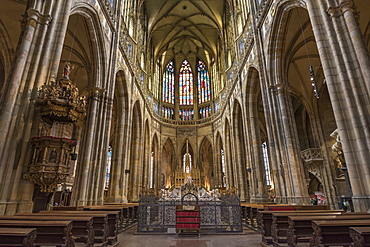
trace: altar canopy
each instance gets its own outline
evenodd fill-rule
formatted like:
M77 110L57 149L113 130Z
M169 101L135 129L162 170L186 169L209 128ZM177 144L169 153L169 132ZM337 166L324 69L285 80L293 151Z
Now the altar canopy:
M194 184L191 177L188 177L186 183L179 187L171 190L161 189L159 196L152 191L144 191L140 198L138 214L138 232L173 232L176 224L176 205L200 205L200 224L202 232L241 232L242 228L240 200L235 191L221 191L217 189L209 191L203 188L200 188Z

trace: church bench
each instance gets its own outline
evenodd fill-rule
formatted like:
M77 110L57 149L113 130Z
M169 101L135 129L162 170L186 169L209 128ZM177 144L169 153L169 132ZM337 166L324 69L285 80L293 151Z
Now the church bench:
M343 219L337 220L312 220L313 235L310 240L310 246L318 246L322 247L327 246L350 246L353 242L352 238L350 237L349 230L350 227L365 227L363 226L370 227L370 219L360 219L362 220L350 219L347 220Z
M289 228L289 217L294 216L300 217L315 218L320 219L324 217L334 218L337 216L341 216L343 212L342 210L319 210L307 211L301 210L303 211L295 211L294 213L290 213L280 212L272 214L272 222L271 229L272 241L275 246L283 246L283 243L287 243L288 234ZM312 235L312 228L311 233Z
M322 213L331 212L328 210L301 210L299 211L293 210L291 211L259 211L258 214L258 219L260 232L262 235L262 243L267 244L271 244L272 242L272 232L273 214L276 213L286 213L303 214L318 213Z
M3 247L33 247L34 245L34 241L37 235L37 231L36 228L6 228L2 227L1 229L0 227L0 246Z
M64 216L41 215L37 213L25 213L21 215L5 216L0 216L0 220L17 220L30 221L34 220L45 221L63 221L68 220L72 221L73 226L72 231L72 235L75 239L75 242L83 242L85 247L89 247L94 245L94 236L93 221L93 217L85 216L86 217L76 216L68 216L62 215Z
M82 211L83 209L83 207L81 206L76 207L74 206L53 206L49 209L52 211Z
M136 217L138 205L132 204L111 204L109 205L101 205L84 207L84 210L91 211L102 211L106 210L107 211L112 210L110 211L115 211L119 210L120 211L119 224L119 232L133 223L137 221L137 215Z
M34 243L35 246L39 246L46 245L62 247L75 247L75 242L73 238L71 233L72 227L72 221L39 221L33 220L35 221L13 220L0 220L0 227L11 228L36 228L37 234Z
M347 213L337 215L328 215L324 216L316 215L308 215L310 216L302 215L298 216L296 215L288 216L288 222L289 226L287 234L287 238L288 246L298 246L298 241L301 245L302 242L309 242L313 234L312 224L312 220L328 220L351 219L357 219L370 218L370 214L366 213L357 214Z
M275 205L277 204L272 202L260 203L247 203L243 202L245 203L241 203L242 208L243 216L245 219L246 224L250 227L257 228L255 229L259 230L258 225L258 211L263 210L265 206L271 205Z
M350 235L353 240L353 246L356 247L370 247L370 227L350 227L349 230Z
M43 215L54 216L61 216L65 217L74 216L84 216L91 217L93 218L94 240L94 246L98 246L97 244L99 244L99 246L105 246L108 244L108 213L101 212L73 211L41 211L37 214ZM115 239L117 240L117 235L115 235ZM18 215L20 214L15 214Z
M316 216L321 217L319 216L336 215L340 215L344 212L341 210L298 210L300 211L282 212L273 212L272 215L272 220L271 231L272 239L274 246L276 246L282 243L286 243L287 241L287 234L289 226L288 219L289 221L289 216L295 215L300 216L300 215L307 216Z
M117 224L118 232L121 232L125 226L126 218L128 215L128 207L126 206L108 206L100 205L98 206L88 206L84 207L84 211L92 212L103 211L111 211L116 212L118 213L118 217ZM114 216L110 215L110 219ZM116 216L113 217L116 218Z

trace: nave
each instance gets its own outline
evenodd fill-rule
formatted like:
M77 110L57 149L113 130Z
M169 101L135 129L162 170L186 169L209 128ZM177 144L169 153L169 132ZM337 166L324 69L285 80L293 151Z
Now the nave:
M248 228L244 228L243 233L237 234L220 234L204 235L204 234L199 237L195 234L180 235L176 237L176 235L168 235L164 234L156 235L136 234L136 230L135 226L119 234L118 239L120 246L131 247L232 247L260 247L261 235L257 232L253 230Z

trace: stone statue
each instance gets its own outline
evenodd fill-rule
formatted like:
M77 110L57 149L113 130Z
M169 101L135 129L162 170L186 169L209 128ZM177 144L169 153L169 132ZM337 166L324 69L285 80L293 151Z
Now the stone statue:
M332 145L332 149L336 154L334 160L336 163L336 167L339 171L341 167L346 167L346 163L343 151L342 145L340 139L340 137L336 129L330 136L335 139L336 142ZM338 176L343 176L343 173L338 171Z
M71 71L72 70L74 69L74 65L71 66L70 62L66 62L65 66L64 67L64 71L62 75L63 78L69 79L69 75Z

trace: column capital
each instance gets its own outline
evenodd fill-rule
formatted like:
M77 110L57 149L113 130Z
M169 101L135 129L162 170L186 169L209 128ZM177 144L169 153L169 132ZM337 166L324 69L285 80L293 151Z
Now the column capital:
M90 92L90 95L92 99L97 100L101 99L103 95L106 91L105 89L98 87L93 87Z
M28 20L33 20L40 24L49 24L51 22L52 18L50 15L46 15L42 14L37 10L32 8L28 8L30 9L27 9Z
M281 93L290 92L290 90L289 86L286 85L282 83L278 83L280 84L277 84L270 86L270 91L273 93Z
M333 6L328 8L327 12L332 18L334 17L338 17L344 14L345 12L350 11L355 14L357 18L355 19L358 19L358 13L356 9L356 7L353 1L354 0L344 0L337 6Z

